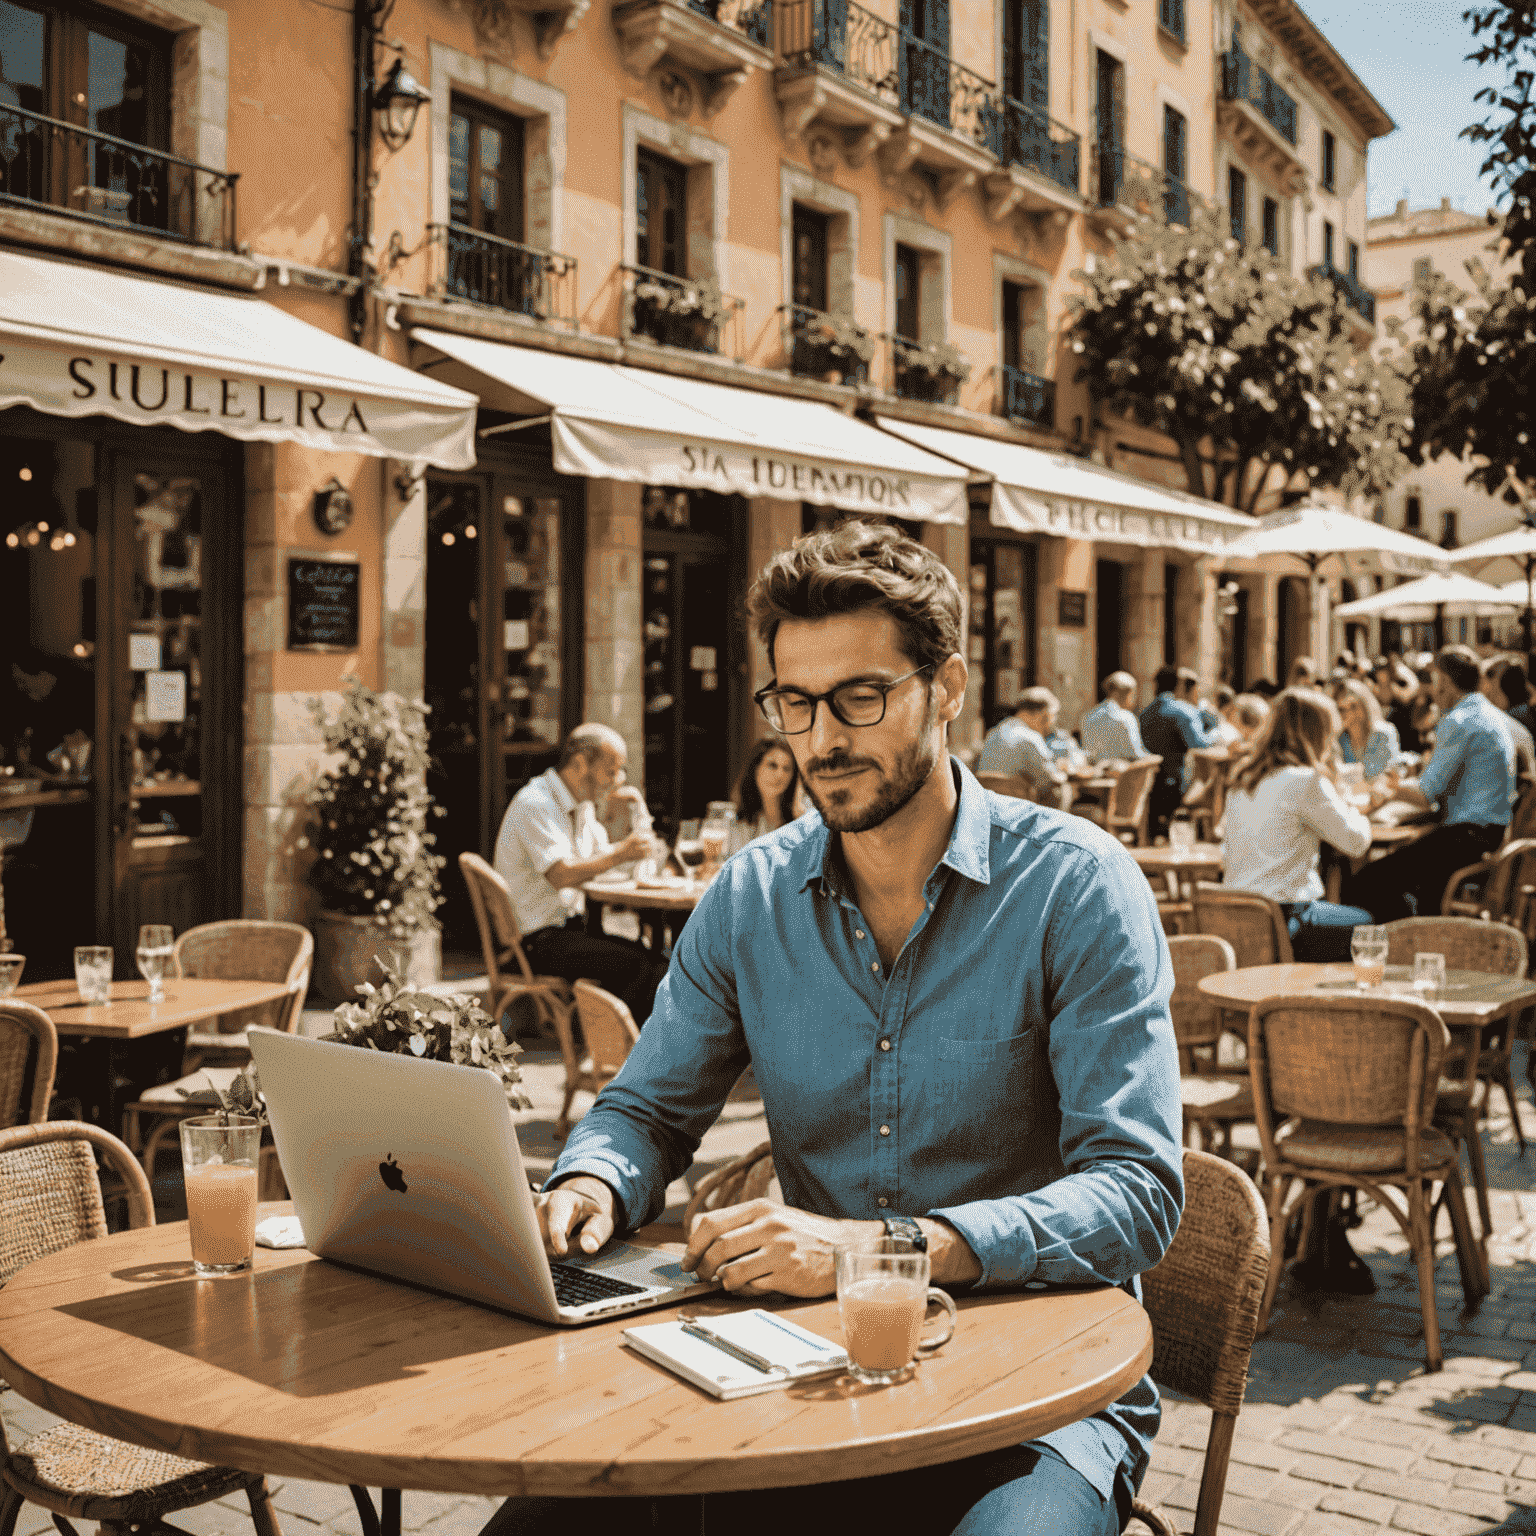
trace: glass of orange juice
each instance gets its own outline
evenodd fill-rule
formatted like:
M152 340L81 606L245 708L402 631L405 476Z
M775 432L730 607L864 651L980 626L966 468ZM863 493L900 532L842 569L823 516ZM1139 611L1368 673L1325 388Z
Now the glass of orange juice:
M257 1169L263 1125L256 1119L247 1116L215 1114L182 1120L180 1130L192 1256L195 1272L200 1276L221 1276L249 1270L253 1265L257 1196Z

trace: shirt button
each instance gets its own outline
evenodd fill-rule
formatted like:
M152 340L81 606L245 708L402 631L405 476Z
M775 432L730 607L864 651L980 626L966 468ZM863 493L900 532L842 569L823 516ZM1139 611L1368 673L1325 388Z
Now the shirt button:
M889 1203L887 1197L879 1197L877 1201L878 1206L885 1209Z
M890 1051L891 1047L891 1041L887 1038L882 1038L879 1042L879 1046L882 1051Z
M879 1128L879 1134L882 1136L888 1136L890 1133L890 1129L888 1125L881 1125Z
M878 962L873 962L871 967L872 971L878 973L880 969L880 966Z
M856 939L860 940L864 940L866 936L864 930L856 930Z

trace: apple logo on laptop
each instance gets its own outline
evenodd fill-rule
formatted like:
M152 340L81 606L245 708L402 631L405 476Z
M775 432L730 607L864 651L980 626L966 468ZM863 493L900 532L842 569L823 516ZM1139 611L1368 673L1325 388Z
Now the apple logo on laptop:
M386 1187L392 1191L404 1193L408 1188L406 1181L392 1154L387 1154L387 1161L379 1163L378 1167L381 1178Z

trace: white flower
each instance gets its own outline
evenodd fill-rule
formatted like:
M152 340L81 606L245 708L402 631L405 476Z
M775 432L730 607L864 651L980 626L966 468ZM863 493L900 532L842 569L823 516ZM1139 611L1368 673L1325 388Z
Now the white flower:
M417 1034L413 1034L409 1043L409 1047L412 1053L418 1057L424 1056L426 1049L426 1042L424 1036Z

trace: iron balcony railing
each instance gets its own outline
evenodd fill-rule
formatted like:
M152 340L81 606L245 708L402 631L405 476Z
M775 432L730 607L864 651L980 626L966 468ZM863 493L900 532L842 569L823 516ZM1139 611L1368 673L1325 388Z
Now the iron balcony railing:
M742 33L765 48L772 47L773 23L773 0L760 0L754 4L746 0L688 0L688 7L694 11Z
M1186 39L1186 29L1184 0L1158 0L1158 25L1182 43Z
M82 220L147 232L188 243L234 250L236 246L236 173L217 170L166 152L10 105L0 104L0 203L46 207Z
M1192 204L1204 202L1184 181L1117 146L1095 143L1090 171L1090 197L1101 208L1121 207L1144 208L1151 198L1159 198L1167 222L1187 227L1190 222Z
M799 376L826 380L835 373L842 384L863 384L868 382L869 365L876 349L874 334L846 317L836 316L807 306L791 304L778 306L783 322L785 351L791 372Z
M428 225L428 233L441 250L442 261L437 282L439 292L446 297L460 299L546 321L576 324L576 258L567 255L544 251L454 223Z
M924 119L982 147L989 146L995 87L988 81L955 62L947 52L903 29L898 42L899 106L904 113Z
M1003 387L1003 415L1013 421L1052 430L1055 423L1055 382L1038 376L1008 364L1002 364L1001 368Z
M1245 101L1255 107L1268 123L1293 146L1297 140L1297 103L1273 78L1269 73L1254 61L1235 42L1222 59L1223 95L1230 101Z
M845 75L849 81L895 104L899 96L900 76L898 65L899 29L851 0L779 0L775 10L777 26L777 51L784 62L793 65L820 65Z
M1348 272L1325 263L1310 268L1308 275L1312 277L1324 277L1330 280L1343 296L1348 306L1373 326L1376 322L1376 295Z
M661 344L701 353L721 353L737 357L741 356L740 316L745 300L722 293L711 281L682 277L637 265L624 265L625 285L624 329L626 337L635 336Z
M1004 165L1025 167L1036 171L1061 187L1076 192L1080 185L1081 146L1079 136L1038 110L1006 95L996 95L988 105L986 145Z
M970 373L969 363L953 348L936 349L898 334L882 334L880 339L888 344L890 351L890 379L899 398L938 404L955 404L960 387Z

